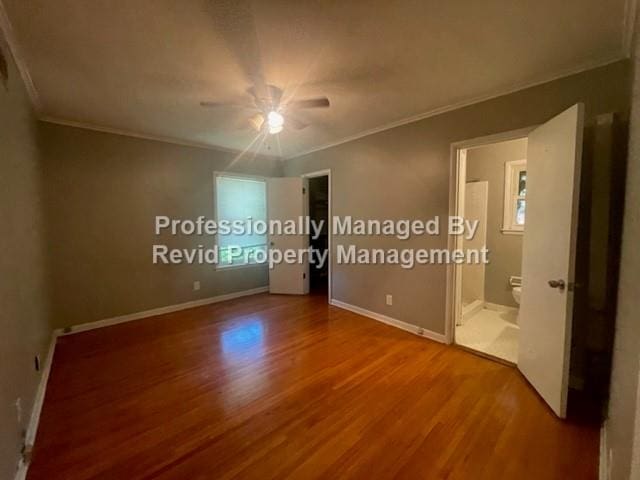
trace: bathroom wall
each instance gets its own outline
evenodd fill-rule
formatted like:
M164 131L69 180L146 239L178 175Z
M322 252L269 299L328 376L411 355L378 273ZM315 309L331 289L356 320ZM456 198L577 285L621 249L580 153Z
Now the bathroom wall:
M512 295L508 281L511 275L521 275L522 251L522 234L506 234L501 231L503 219L504 197L504 183L505 163L512 160L518 160L526 158L527 139L519 139L470 149L467 152L467 182L480 181L485 181L489 182L488 195L487 226L487 247L490 252L489 256L490 262L485 268L485 301L502 305L517 307Z
M487 217L488 189L489 185L487 181L479 181L475 182L467 182L464 194L464 218L478 221L478 227L473 238L468 240L463 240L463 248L471 250L480 250L486 245L487 231ZM477 300L485 301L485 287L486 267L483 263L475 264L465 264L462 265L462 303L465 306Z

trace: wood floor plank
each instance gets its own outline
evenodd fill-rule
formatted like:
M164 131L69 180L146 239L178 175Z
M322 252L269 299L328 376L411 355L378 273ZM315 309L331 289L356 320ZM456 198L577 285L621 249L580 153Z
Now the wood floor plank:
M336 479L597 479L598 427L557 419L515 369L405 332L326 304L324 296L289 297L261 294L59 338L28 479L54 479Z

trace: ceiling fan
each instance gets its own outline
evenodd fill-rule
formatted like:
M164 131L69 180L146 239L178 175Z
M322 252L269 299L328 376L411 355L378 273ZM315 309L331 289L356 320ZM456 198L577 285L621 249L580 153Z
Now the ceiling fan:
M283 90L273 85L268 84L259 89L253 86L246 90L252 98L252 103L242 104L229 103L225 102L207 101L200 102L200 106L213 108L222 107L234 107L255 110L255 114L248 118L248 125L258 132L265 131L271 134L278 134L284 129L285 123L298 130L306 128L310 124L295 118L294 110L317 108L326 108L330 106L329 100L326 96L320 97L282 102Z

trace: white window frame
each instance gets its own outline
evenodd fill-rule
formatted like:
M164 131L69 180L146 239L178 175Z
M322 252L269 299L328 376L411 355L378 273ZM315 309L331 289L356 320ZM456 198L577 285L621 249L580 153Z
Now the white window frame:
M518 195L518 180L520 172L526 171L526 159L507 161L505 164L504 187L504 195L503 218L502 233L507 234L523 234L525 225L519 225L515 223L515 219L517 200L525 198Z
M266 183L265 184L265 208L268 213L268 197L266 190L268 188L267 181L267 177L253 175L228 172L223 172L215 171L213 175L213 195L215 218L216 223L218 223L220 218L218 209L217 186L217 178L222 177L257 181ZM215 270L224 270L242 268L263 266L262 264L254 263L221 264L219 263L215 265ZM214 236L216 248L219 248L218 233ZM268 247L268 235L266 241L267 249Z

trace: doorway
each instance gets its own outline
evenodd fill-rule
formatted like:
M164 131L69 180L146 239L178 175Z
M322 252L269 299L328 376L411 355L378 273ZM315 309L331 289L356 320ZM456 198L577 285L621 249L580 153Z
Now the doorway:
M450 215L464 216L466 186L469 166L469 153L473 148L527 137L525 167L521 165L522 159L511 162L509 175L505 174L505 186L503 192L503 228L507 230L522 230L521 279L520 289L516 290L515 278L510 281L514 299L519 303L517 315L517 368L559 417L566 418L571 355L571 341L576 280L576 257L584 126L584 105L579 103L560 113L543 124L531 129L452 144ZM463 287L463 264L453 264L448 269L449 320L446 333L450 342L459 343L455 324L464 322ZM449 235L449 249L464 250L464 237L460 235ZM489 264L493 257L490 251L488 257Z
M462 239L462 249L480 249L486 246L490 253L490 262L486 264L463 264L459 269L461 288L459 311L455 324L455 341L458 345L511 364L516 364L518 356L519 334L518 315L522 281L522 246L525 233L527 136L462 149L460 157L462 164L459 195L461 216L478 223L474 238Z
M308 196L307 194L309 219L322 227L316 236L312 231L309 237L309 246L315 251L322 255L326 260L320 263L316 261L310 262L309 269L310 283L310 291L311 295L325 296L328 303L331 298L331 176L331 170L323 170L302 175L307 180ZM313 259L319 258L317 253Z

